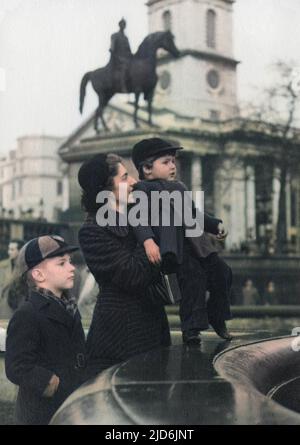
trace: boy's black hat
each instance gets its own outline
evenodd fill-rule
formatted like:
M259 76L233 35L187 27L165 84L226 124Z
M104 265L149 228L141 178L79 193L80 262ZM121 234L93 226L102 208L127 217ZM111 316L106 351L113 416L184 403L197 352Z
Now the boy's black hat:
M136 168L138 169L140 164L150 157L158 155L162 155L168 152L176 151L184 148L168 140L164 140L159 138L148 138L150 139L145 139L135 144L132 150L132 160Z
M55 235L47 235L32 239L26 243L20 251L17 262L18 271L21 275L37 265L46 259L51 258L73 252L80 249L79 247L70 245L66 243L62 237Z

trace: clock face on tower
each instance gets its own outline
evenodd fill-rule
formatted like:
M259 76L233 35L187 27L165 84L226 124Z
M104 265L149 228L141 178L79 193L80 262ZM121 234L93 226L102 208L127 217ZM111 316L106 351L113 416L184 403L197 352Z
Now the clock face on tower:
M207 80L208 84L212 89L216 89L219 87L220 83L220 76L218 71L214 69L211 69L207 74Z

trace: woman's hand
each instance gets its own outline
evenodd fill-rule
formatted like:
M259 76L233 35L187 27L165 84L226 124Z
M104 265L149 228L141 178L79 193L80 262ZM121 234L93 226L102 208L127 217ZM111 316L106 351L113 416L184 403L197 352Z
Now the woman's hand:
M151 238L144 241L144 247L149 261L153 264L159 264L161 261L160 249L159 248L152 238Z
M59 377L54 374L53 374L43 394L43 396L49 398L53 397L57 390L60 382Z

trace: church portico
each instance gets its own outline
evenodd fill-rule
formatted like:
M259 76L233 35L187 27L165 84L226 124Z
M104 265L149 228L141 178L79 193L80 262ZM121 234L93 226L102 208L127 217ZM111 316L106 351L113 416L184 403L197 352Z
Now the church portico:
M129 173L137 177L137 173L129 159L133 145L144 138L157 137L165 138L181 144L185 149L178 156L178 176L191 191L203 190L205 194L205 211L222 218L229 231L229 235L226 241L226 250L258 253L262 248L266 253L273 243L276 230L280 185L274 162L274 155L280 148L277 141L269 135L267 129L258 128L256 124L240 119L232 119L222 122L215 122L181 116L169 110L154 110L153 119L157 127L151 127L145 122L146 110L141 108L140 115L141 129L133 129L130 113L131 104L108 106L108 114L113 113L115 127L121 130L94 136L89 129L93 124L93 116L67 140L61 148L60 154L64 161L69 164L70 206L78 216L78 222L81 217L80 202L80 190L76 180L78 170L83 160L97 153L117 153L123 157ZM298 237L296 227L299 210L299 192L292 177L286 193L291 197L287 199L288 225L288 238L293 244L295 251Z

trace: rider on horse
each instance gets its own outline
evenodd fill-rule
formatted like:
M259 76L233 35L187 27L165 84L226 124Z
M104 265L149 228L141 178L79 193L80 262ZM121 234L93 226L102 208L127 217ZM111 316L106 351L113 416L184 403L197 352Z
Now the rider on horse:
M120 88L120 92L124 93L128 92L128 70L132 56L132 54L128 38L127 37L124 32L124 30L126 27L126 22L123 17L119 24L120 30L116 33L111 36L111 46L110 50L111 54L111 60L114 76L117 82L118 87Z

